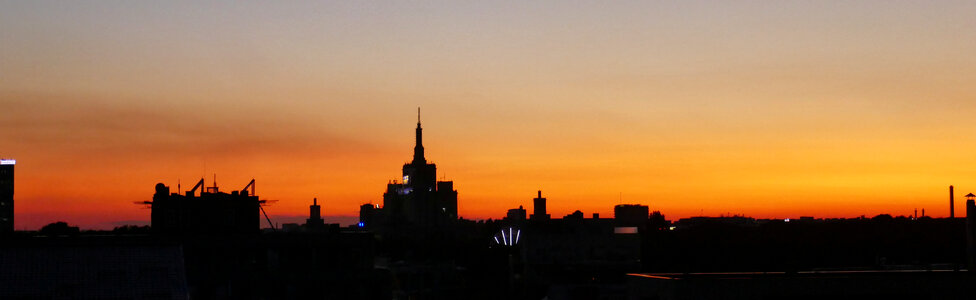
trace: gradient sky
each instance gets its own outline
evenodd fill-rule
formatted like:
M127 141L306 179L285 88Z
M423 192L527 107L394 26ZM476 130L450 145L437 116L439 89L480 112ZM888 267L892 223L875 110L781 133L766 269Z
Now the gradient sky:
M948 216L947 185L956 184L957 197L976 189L976 1L637 1L633 2L521 1L412 1L266 2L0 1L0 157L16 158L16 229L34 229L59 219L86 228L110 228L118 224L147 222L150 211L132 202L150 200L155 183L190 186L204 174L225 189L238 189L256 177L258 196L278 200L267 211L281 221L304 217L314 196L329 216L356 216L360 203L381 203L386 182L399 177L401 165L411 159L416 106L422 107L427 156L459 190L459 213L466 218L499 218L510 208L530 205L537 189L543 189L551 214L559 218L576 210L610 216L618 203L642 203L672 219L697 215L742 214L759 218L872 216L879 213L909 214L917 207L936 217Z

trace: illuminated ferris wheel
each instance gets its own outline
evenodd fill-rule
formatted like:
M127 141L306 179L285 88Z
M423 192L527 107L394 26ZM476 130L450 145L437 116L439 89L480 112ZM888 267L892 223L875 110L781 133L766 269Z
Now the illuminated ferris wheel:
M501 230L493 236L494 241L497 245L506 246L514 246L518 244L520 240L520 235L521 230L517 228L511 227L501 229Z

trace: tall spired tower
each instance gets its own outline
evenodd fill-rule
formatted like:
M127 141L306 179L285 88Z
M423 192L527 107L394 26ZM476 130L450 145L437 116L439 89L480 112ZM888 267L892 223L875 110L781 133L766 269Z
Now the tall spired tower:
M453 181L436 181L436 165L428 162L425 158L420 111L418 107L418 120L415 132L415 146L412 160L402 166L402 182L392 182L387 185L387 190L384 194L382 209L378 212L371 212L371 216L360 216L362 218L374 220L365 222L367 227L373 227L378 222L393 224L407 223L424 226L432 226L448 224L457 219L457 191L453 190Z
M415 140L414 155L412 163L415 164L425 164L426 160L424 154L424 149L422 143L422 132L420 112L420 108L418 106L418 113L417 126L415 130Z
M427 163L424 153L421 122L420 117L420 110L418 107L418 119L417 126L415 130L415 143L413 160L403 166L403 184L407 186L409 193L417 193L422 194L434 191L436 182L436 165Z

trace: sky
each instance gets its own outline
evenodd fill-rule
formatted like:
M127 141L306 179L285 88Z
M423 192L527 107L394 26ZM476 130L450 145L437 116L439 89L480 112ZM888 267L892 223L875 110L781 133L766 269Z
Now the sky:
M133 203L150 200L156 183L189 187L203 176L227 190L239 189L255 178L259 197L278 201L265 208L278 223L304 220L314 196L330 221L352 222L362 203L381 203L386 182L400 177L402 164L411 160L417 107L421 106L427 158L438 166L438 179L453 180L459 193L459 215L469 219L501 218L509 208L530 207L537 190L542 190L552 215L559 218L576 210L611 217L614 204L644 204L673 220L690 216L738 214L760 218L872 216L878 214L909 215L917 208L936 218L948 216L947 188L956 185L957 213L965 214L961 195L976 190L976 121L976 22L974 1L351 1L267 2L0 1L0 157L16 159L15 228L32 230L58 220L93 230L149 222L149 209Z

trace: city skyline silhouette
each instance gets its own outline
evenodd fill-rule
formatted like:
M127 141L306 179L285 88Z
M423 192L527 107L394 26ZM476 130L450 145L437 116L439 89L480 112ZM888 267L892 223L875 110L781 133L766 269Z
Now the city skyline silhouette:
M965 119L976 112L968 82L974 66L967 4L946 2L873 5L865 4L785 3L774 5L715 3L540 4L480 5L472 3L419 4L411 7L338 3L244 4L238 5L5 3L2 12L4 74L13 74L0 83L0 104L4 109L0 156L19 159L18 229L36 229L58 219L87 228L109 229L117 224L147 222L144 212L129 203L147 200L143 189L158 182L187 182L216 174L228 183L260 179L269 198L283 200L269 212L277 216L303 216L307 199L322 199L325 216L357 216L359 204L382 197L375 184L400 177L390 166L402 163L413 141L401 128L415 117L406 112L425 107L430 156L448 179L464 184L459 215L473 219L496 218L542 189L554 199L550 208L558 216L578 210L606 214L620 200L650 204L673 216L740 214L761 218L874 216L880 214L906 215L924 207L930 216L946 216L943 187L950 184L971 193L972 141L965 139L974 129Z
M846 218L871 217L883 214L887 215L917 217L920 208L923 216L934 217L947 217L950 213L947 205L932 203L933 201L924 201L923 203L931 205L926 215L925 207L914 207L912 211L903 212L891 211L886 211L884 206L879 207L877 214L872 215L864 214L854 216L834 215L821 215L800 212L796 215L764 217L770 219L784 219L805 217L826 218ZM335 199L325 198L323 205L327 213L322 215L327 219L335 223L339 223L344 226L356 224L361 218L356 214L360 205L356 205L356 210L348 214L331 214L327 212L349 210L345 208L332 206ZM757 216L740 211L731 210L727 211L719 211L709 208L707 213L703 207L697 214L690 214L682 217L713 216L745 216L763 218L762 214ZM273 224L292 223L298 223L307 216L301 214L293 215L287 215L275 212L275 207L269 207ZM142 220L122 220L111 222L105 222L100 225L92 226L85 226L86 229L109 229L124 225L148 225L148 219ZM466 217L470 219L498 219L504 217L504 211L511 207L502 207L497 212L493 212L481 217ZM419 144L420 133L419 118L417 132L415 139L418 143L419 151L415 148L413 162L417 161L419 155L420 159L424 159L424 149ZM580 209L555 201L558 214L567 214L571 211ZM25 220L31 224L38 224L38 227L57 221L64 221L65 218L41 220L30 219ZM217 172L208 175L212 177L208 182L207 176L202 176L200 181L216 186L216 180ZM640 203L646 205L654 205L654 201L638 199L631 200L628 196L628 203ZM593 213L609 215L607 208L597 208L586 212L588 214ZM291 199L283 203L301 205L307 199ZM529 198L522 195L520 202L516 202L517 205L530 205ZM606 203L611 207L615 204L625 203L622 191L615 203ZM367 199L362 203L382 203L382 196L377 199ZM960 207L963 203L950 203L958 210L965 209ZM389 180L391 182L401 182L403 178ZM177 186L182 186L181 179L177 179ZM261 222L262 226L270 226L269 223ZM572 204L574 199L570 196L568 202ZM17 227L18 230L31 229L24 227ZM950 197L956 195L950 190ZM437 180L446 179L446 175ZM90 223L80 222L84 225L89 225ZM933 194L930 198L936 198ZM460 217L465 218L462 213ZM776 205L771 208L776 209ZM945 202L944 197L941 201ZM24 214L30 216L30 213Z
M672 218L648 205L622 202L614 206L612 215L586 214L577 210L560 218L548 210L550 199L538 189L530 207L509 208L504 218L471 221L457 215L459 192L452 181L437 181L436 166L428 160L418 108L412 160L403 165L402 180L388 181L382 204L362 203L357 224L345 226L323 220L317 197L309 203L306 222L277 224L268 217L265 208L276 201L262 196L257 187L264 185L254 178L240 189L220 188L215 175L209 185L205 177L186 187L156 183L151 200L132 203L150 209L151 226L119 226L109 231L82 230L64 222L53 222L36 231L11 231L9 218L0 234L0 264L7 266L0 274L0 297L39 298L56 296L179 299L197 298L232 299L356 298L361 299L587 299L611 297L633 299L742 299L792 297L816 299L850 299L868 297L899 299L956 297L974 293L971 271L976 265L976 194L965 194L965 218L934 218L925 215L897 216L882 214L873 217L760 219L739 215L703 216ZM0 206L12 205L15 160L1 160L0 171ZM954 202L955 187L950 185L947 205Z
M908 2L656 2L518 1L332 2L0 2L0 299L958 299L976 294L976 160L976 124L969 119L976 114L975 2L948 1Z

